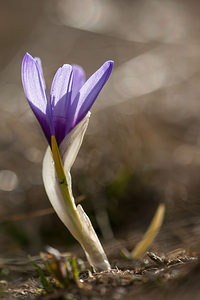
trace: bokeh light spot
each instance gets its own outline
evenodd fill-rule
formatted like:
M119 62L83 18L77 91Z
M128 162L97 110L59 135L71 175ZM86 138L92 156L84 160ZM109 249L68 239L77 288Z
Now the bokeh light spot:
M14 172L10 170L0 170L0 190L5 191L10 191L15 190L18 184L18 178L15 172Z

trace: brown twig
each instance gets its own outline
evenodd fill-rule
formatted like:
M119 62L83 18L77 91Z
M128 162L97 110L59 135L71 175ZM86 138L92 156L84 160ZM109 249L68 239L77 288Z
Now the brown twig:
M55 213L54 209L50 207L51 208L49 208L38 210L34 212L29 213L25 213L17 215L1 217L0 225L1 224L3 223L14 222L26 220L32 218L40 217L48 215L53 214ZM78 204L84 200L86 196L82 195L78 197L77 198L75 202Z

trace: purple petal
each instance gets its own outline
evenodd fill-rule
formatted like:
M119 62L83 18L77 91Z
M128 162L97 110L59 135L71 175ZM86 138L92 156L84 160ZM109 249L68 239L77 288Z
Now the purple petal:
M81 88L85 82L85 73L82 67L81 67L77 65L73 65L72 67L73 73L72 90L72 94L71 99L72 97L72 103L73 101Z
M107 61L89 78L80 90L73 102L71 107L70 108L71 126L70 130L72 128L83 119L92 106L101 90L107 81L112 71L113 65L113 61Z
M70 104L71 99L72 77L72 66L68 65L63 65L63 67L58 69L58 70L55 75L52 83L50 95L50 102L52 109L53 118L55 131L55 135L58 145L62 141L66 134L66 129L68 125L67 124L69 120L68 115L68 108Z
M47 96L46 95L45 84L43 76L42 69L38 65L37 59L34 59L30 54L26 53L23 59L21 69L21 74L22 82L25 94L31 108L39 122L49 143L51 139L50 128L50 113Z
M45 92L46 94L46 87L44 78L43 73L42 63L40 58L39 57L35 57L34 59L36 63L39 73L41 77L41 81L43 85Z

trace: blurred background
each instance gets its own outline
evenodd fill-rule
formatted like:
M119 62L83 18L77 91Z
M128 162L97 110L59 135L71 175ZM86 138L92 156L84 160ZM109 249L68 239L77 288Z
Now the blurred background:
M22 58L26 52L41 58L48 90L56 70L65 63L82 65L88 77L108 59L115 60L113 72L93 108L89 126L83 144L72 171L74 193L90 217L99 235L103 240L105 245L117 239L129 241L128 247L133 247L148 225L159 203L163 201L166 205L166 214L165 221L158 239L157 247L164 250L182 246L196 249L200 230L200 184L200 18L200 1L172 0L54 0L0 0L0 7L0 190L0 256L17 255L36 254L48 244L66 251L75 243L73 239L51 208L42 183L42 160L47 144L42 132L25 98L21 83L20 68Z

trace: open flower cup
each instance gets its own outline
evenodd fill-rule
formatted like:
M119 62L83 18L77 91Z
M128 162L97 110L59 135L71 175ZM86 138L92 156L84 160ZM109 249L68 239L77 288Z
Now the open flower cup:
M53 80L50 92L50 102L47 97L46 88L40 58L34 58L27 53L23 59L21 72L23 88L27 99L31 108L40 124L49 144L44 157L43 164L43 179L45 188L50 201L59 217L83 248L90 264L97 270L110 270L110 265L98 238L87 215L85 213L81 205L76 206L72 193L70 170L74 162L80 148L86 130L89 122L90 110L98 95L108 79L112 71L113 61L106 61L85 83L85 74L83 70L80 66L63 65L56 73Z

